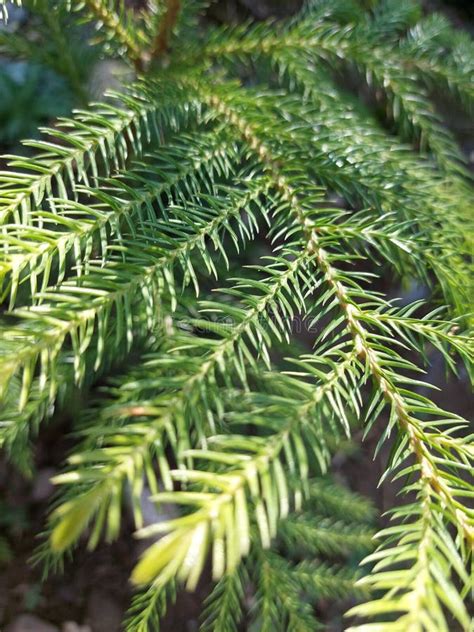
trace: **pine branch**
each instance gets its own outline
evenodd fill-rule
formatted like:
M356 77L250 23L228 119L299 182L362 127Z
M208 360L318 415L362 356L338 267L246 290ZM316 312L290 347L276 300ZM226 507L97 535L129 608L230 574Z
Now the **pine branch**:
M242 604L244 597L245 584L248 580L245 567L241 565L231 573L221 578L207 598L205 603L205 607L202 617L202 623L200 627L200 632L238 632L238 627L241 621L243 615L242 608Z
M154 631L158 632L160 628L160 619L166 614L168 605L176 600L176 589L174 584L172 582L161 591L157 591L153 587L136 595L129 610L125 625L126 632L149 632L152 626Z
M180 266L192 281L196 278L189 255L195 249L199 250L205 265L212 271L214 266L202 245L205 238L212 238L217 246L220 242L219 235L222 229L232 231L229 221L234 218L239 223L239 214L266 190L267 184L249 185L249 192L240 197L239 190L235 191L234 206L229 206L230 192L224 197L211 197L212 204L207 206L205 197L201 198L205 206L195 205L193 216L174 208L174 215L180 220L174 230L162 224L166 237L156 238L149 234L137 235L121 242L117 257L112 257L106 266L91 262L90 272L73 281L64 281L57 289L45 291L37 296L45 301L26 309L18 308L11 313L20 323L5 332L4 347L1 360L4 390L13 375L21 374L23 383L19 406L20 410L26 405L35 368L40 367L40 391L48 387L54 396L57 386L55 377L59 351L67 344L71 344L75 370L75 381L80 384L83 380L85 369L84 354L97 331L94 372L99 369L108 337L115 330L116 347L126 342L129 347L132 341L134 324L133 317L134 304L137 297L143 296L147 303L146 318L142 325L144 331L152 330L160 316L157 310L165 288L174 297L173 267Z
M418 76L410 75L406 68L402 72L403 62L395 50L382 45L374 39L374 35L366 23L341 29L338 25L324 19L314 21L311 17L276 35L265 25L253 26L249 29L237 27L231 36L226 32L217 32L207 45L205 51L208 56L215 59L237 59L243 56L254 56L271 55L288 49L307 59L308 55L319 62L328 63L331 68L337 68L341 59L347 64L356 66L369 83L380 89L386 99L390 112L402 133L419 141L422 149L426 146L432 150L441 168L452 174L465 174L464 160L452 136L442 124L422 86L418 83Z
M271 626L279 630L298 629L313 629L316 624L311 605L323 598L345 597L349 594L364 594L366 589L354 587L354 582L357 576L351 569L343 566L336 567L320 561L309 561L295 565L281 554L263 551L256 543L252 534L253 549L249 557L240 563L234 572L222 577L206 600L202 617L201 632L234 630L247 613L249 589L253 583L258 586L257 598L252 602L250 610L251 624L263 629ZM152 586L146 593L139 593L135 608L136 620L141 621L146 617L152 625L158 625L157 611L150 611L157 599L162 600L164 593ZM343 495L347 506L357 513L368 507L366 503L359 503L360 499L339 487L332 485L332 491ZM313 480L310 485L312 491L305 504L320 500ZM279 521L278 531L279 535L290 519ZM331 518L335 518L330 507L326 507ZM312 519L318 519L316 513Z
M372 549L372 533L368 532L366 526L357 528L352 525L348 526L326 519L321 519L318 525L314 524L314 514L305 515L303 514L296 517L290 517L285 520L279 530L279 537L288 555L295 556L302 551L316 555L321 554L337 557L352 552L356 553L362 551Z
M298 86L302 96L265 95L243 96L242 91L228 90L235 109L245 108L256 119L257 104L260 117L265 112L265 123L258 126L258 133L266 138L274 137L282 149L281 139L287 131L287 121L292 121L292 134L284 143L302 147L297 161L307 161L317 181L342 196L357 209L360 204L369 207L368 217L375 224L378 214L392 213L406 231L405 236L415 235L414 243L408 245L411 257L390 256L390 263L397 266L402 276L416 274L423 284L431 285L427 268L431 268L437 276L447 301L456 307L458 314L464 313L464 306L469 299L465 290L469 283L469 272L466 262L472 247L460 227L467 219L467 189L458 181L447 183L440 178L427 163L423 164L403 146L390 139L378 126L345 95L301 52L297 54L285 50L272 53L272 58L278 68L279 80L292 94ZM281 115L285 125L268 129L269 117L274 116L275 108ZM387 187L381 175L390 173L391 186ZM416 256L416 250L424 241L422 256ZM261 107L267 100L268 108Z
M113 0L82 0L76 9L79 10L85 8L90 14L106 32L106 38L114 44L119 46L119 50L134 66L139 73L143 68L143 47L148 41L145 33L140 30L134 22L133 17L125 7L123 0L119 0L118 3ZM119 8L117 12L117 3Z
M384 367L385 361L385 348L383 356L370 341L370 335L363 323L363 312L353 300L349 289L342 281L343 276L333 267L328 254L320 245L319 237L307 221L299 203L297 193L278 169L278 163L268 148L252 131L252 127L227 106L219 97L210 96L210 104L219 111L233 125L238 128L241 134L267 167L268 171L274 178L281 194L292 205L295 215L305 232L308 248L314 253L318 267L344 316L358 356L366 365L381 394L391 409L391 425L397 423L401 432L406 435L407 444L418 463L418 473L424 484L428 485L440 502L448 508L450 519L463 535L468 547L472 548L474 533L468 508L456 499L458 490L450 484L449 474L438 466L436 453L441 452L449 465L456 467L459 456L469 463L470 456L461 440L443 438L441 444L437 439L437 434L424 432L422 423L412 415L413 402L420 399L413 393L409 393L410 399L403 395L394 383L395 375ZM456 479L456 485L461 488L465 486L460 479ZM434 414L436 407L431 408Z
M175 481L198 484L206 491L161 493L154 496L156 502L173 502L198 507L195 512L181 518L147 527L139 533L144 537L170 532L165 537L148 549L134 571L133 578L137 584L153 583L158 587L177 574L191 590L201 575L208 548L212 542L213 578L218 579L225 573L231 572L250 549L250 519L246 496L248 491L254 505L253 510L259 531L259 537L263 548L268 547L276 532L278 519L287 516L289 509L289 491L279 456L285 454L287 462L295 464L297 473L303 485L309 474L305 453L312 451L323 469L327 466L328 455L320 433L308 420L307 410L332 393L346 368L343 364L327 374L309 402L304 402L294 416L281 420L271 416L265 423L274 430L269 437L229 435L216 436L212 440L213 450L186 450L183 456L222 464L227 469L218 473L186 469L169 472ZM300 440L301 426L306 428L309 440L306 445ZM192 567L187 564L192 554L195 561ZM194 558L194 550L199 550L199 560ZM241 453L242 448L251 454Z
M216 369L221 369L224 359L232 357L237 342L247 334L251 342L258 347L262 342L257 343L251 332L251 327L259 327L258 320L265 309L273 302L280 291L287 286L292 276L297 275L298 267L307 259L304 252L295 261L275 273L274 280L260 300L249 302L250 311L242 313L241 322L228 332L224 331L218 345L209 340L209 351L191 365L193 372L189 368L191 357L185 364L188 372L182 377L178 394L167 394L166 399L161 396L156 403L143 406L130 404L123 408L121 414L155 419L145 425L133 424L127 429L128 437L122 450L118 451L112 446L122 443L120 430L116 433L115 428L106 447L97 452L92 451L88 458L96 463L91 489L63 505L52 517L60 522L53 532L53 547L60 551L69 546L83 530L99 507L105 508L107 498L120 498L123 485L128 477L134 490L134 497L137 503L141 492L140 473L147 470L150 487L156 489L157 483L148 460L158 447L171 443L175 451L190 443L189 438L190 428L185 428L180 420L189 404L202 397L205 402L209 401L203 388L207 381L213 382ZM160 450L158 459L161 466L161 475L169 488L171 482L164 453ZM82 474L74 471L56 479L57 482L79 482ZM244 380L243 358L236 355L234 362L238 374ZM95 545L102 526L98 519L98 530L91 545ZM196 346L206 349L205 340L199 339ZM72 459L71 464L82 463L82 457L78 454L78 459ZM140 513L136 512L136 523L140 526ZM84 482L91 480L88 473L84 472ZM187 346L191 349L192 339L188 339ZM172 355L167 364L171 367ZM116 458L110 458L114 453Z
M351 594L356 595L359 590L364 591L362 586L358 587L357 580L359 577L359 573L343 568L330 568L324 564L303 561L297 565L293 570L294 577L299 583L302 589L308 594L312 595L313 599L336 598L343 599Z
M59 122L42 140L26 143L39 154L31 158L16 157L0 176L1 382L0 442L26 472L31 465L28 455L42 419L70 401L75 388L87 401L92 383L116 370L118 362L138 363L108 385L104 396L72 427L79 442L57 482L63 487L53 506L44 545L37 557L54 569L84 534L92 548L119 535L125 498L140 536L154 538L133 572L134 582L148 586L136 596L127 624L129 632L156 630L179 585L195 588L208 562L217 583L204 616L203 630L235 629L246 616L258 630L313 631L320 599L340 599L354 593L353 557L369 546L371 509L365 503L325 481L311 480L329 469L331 454L362 424L366 435L378 423L377 455L390 442L390 452L381 481L403 479L403 501L392 510L394 522L380 533L380 548L365 561L375 566L354 592L367 600L349 614L371 620L358 629L467 629L474 514L467 500L472 496L472 448L466 420L445 411L422 394L431 386L419 379L420 367L438 356L455 375L461 359L471 377L474 350L466 327L471 237L467 234L471 186L461 153L431 99L442 90L472 112L472 42L436 16L422 17L418 2L386 0L366 11L354 0L311 0L293 20L216 29L195 21L202 2L171 2L134 12L110 0L83 0L78 8L40 0L37 32L53 33L36 57L72 78L78 53L73 37L65 40L61 23L95 22L101 56L121 55L143 74L142 80L108 102ZM423 283L435 304L442 293L456 315L420 301L397 309L379 290L388 274L402 284ZM172 520L144 526L142 500L149 487L154 503L173 502L185 510ZM366 106L340 86L346 76L362 78L375 101ZM19 55L36 55L20 32L4 36ZM311 353L296 332L301 323L316 336ZM383 121L376 121L377 104L384 107Z
M54 197L55 189L62 198L68 198L75 193L77 183L89 184L89 177L95 181L99 172L99 160L102 174L108 175L113 170L125 165L129 152L128 141L135 155L140 155L143 140L150 142L153 132L158 136L161 125L165 126L171 115L165 106L173 101L175 106L179 98L179 91L176 86L152 83L138 85L127 93L109 95L117 101L117 106L106 104L97 105L89 111L78 111L73 119L64 119L53 129L44 130L53 141L25 141L25 145L42 152L32 159L10 156L9 171L0 172L0 225L6 225L12 218L15 223L29 224L33 221L32 213L46 197ZM174 109L171 116L176 117Z
M455 31L444 17L440 15L434 14L418 22L410 31L406 39L402 41L400 46L405 62L408 66L414 65L420 70L420 77L430 89L440 84L456 98L460 97L467 112L471 112L474 105L474 92L472 88L472 83L474 68L474 53L471 39L461 31Z
M218 133L186 136L187 148L182 147L181 142L175 141L162 148L161 152L148 157L146 165L131 167L125 173L125 178L116 177L108 183L102 181L101 188L78 188L78 193L98 202L85 204L71 201L50 199L54 212L34 211L32 218L36 225L15 223L0 239L0 246L5 253L1 259L1 278L8 280L4 292L10 294L10 310L14 305L20 284L29 280L33 301L39 284L45 291L53 273L57 270L56 285L62 283L67 271L67 256L70 252L73 257L73 266L79 276L88 272L90 259L97 260L100 255L102 265L106 262L109 254L108 239L115 238L121 240L124 227L128 227L133 233L134 222L147 223L157 222L151 205L160 201L162 195L186 186L186 182L195 187L201 177L212 180L216 168L222 168L222 160L236 160L236 153L230 142ZM141 173L141 169L162 169L163 176L167 181L160 183L153 182Z
M346 522L347 525L365 524L369 524L375 520L374 509L368 501L363 497L350 492L343 487L335 484L328 479L320 478L312 481L310 487L309 498L306 504L309 510L315 512L319 515L323 514L335 520Z
M258 566L258 583L257 602L260 620L258 620L259 628L263 632L269 632L275 630L281 631L286 630L293 632L313 632L320 629L320 624L315 618L309 604L302 599L302 590L301 586L294 576L293 569L290 570L289 565L277 555L261 551Z
M287 187L281 177L281 165L290 162L277 154L283 149L281 143L277 143L276 152L273 146L261 140L262 133L271 138L272 132L271 123L269 117L265 117L265 125L259 127L240 116L237 109L239 101L235 102L235 91L231 86L227 86L223 89L210 93L206 86L196 86L197 90L203 90L203 99L208 102L212 110L214 110L239 132L255 153L272 177L280 194L284 196L287 203L291 206L294 187ZM448 285L446 292L453 300L457 304L461 306L465 300L463 290L458 288L459 284L464 278L463 269L465 265L462 261L458 278L452 287L452 273L442 267L441 260L427 253L424 258L429 259L441 280ZM310 196L311 184L305 176L297 186L307 189L306 195L309 203L304 207L299 203L295 216L300 225L312 222L315 227L313 232L319 232L325 221L319 219L318 212L314 212L314 202ZM291 160L289 166L285 168L289 179L297 179L298 168L291 167ZM282 132L278 127L274 130L275 138L281 136ZM393 257L388 253L389 260L393 263ZM423 272L419 270L420 278L424 278ZM416 261L416 257L411 257L411 262ZM433 243L432 236L429 243ZM360 231L358 236L363 237Z
M394 624L401 629L413 626L427 632L432 629L449 630L441 605L445 605L462 629L468 631L470 624L469 615L458 591L449 589L450 571L454 569L463 585L468 589L470 582L451 536L441 519L428 484L422 480L417 505L411 504L393 513L399 524L387 528L378 535L386 541L378 551L367 558L367 562L377 562L372 573L359 583L376 591L383 590L383 597L357 606L348 612L348 616L378 617L377 627L384 632L393 629ZM396 612L398 617L396 622L384 620L387 611ZM367 629L367 624L349 628L353 632Z
M378 354L368 343L368 332L362 324L362 311L350 300L350 293L338 279L340 275L332 266L325 251L319 245L319 237L313 229L307 223L296 193L284 176L279 174L278 165L267 146L263 143L253 134L251 126L241 119L217 97L211 97L211 104L223 114L231 123L237 127L249 144L256 152L274 178L282 196L286 198L293 206L296 217L304 228L309 249L315 254L318 265L324 275L326 281L331 288L345 316L349 330L353 336L355 348L360 358L365 360L373 376L390 405L395 408L399 423L405 432L409 434L411 446L420 462L422 469L427 467L430 478L431 466L427 461L421 442L414 432L413 427L413 422L402 399L390 383L385 374ZM463 521L463 527L468 538L472 540L472 532ZM454 504L451 498L450 505ZM445 492L449 498L449 492Z

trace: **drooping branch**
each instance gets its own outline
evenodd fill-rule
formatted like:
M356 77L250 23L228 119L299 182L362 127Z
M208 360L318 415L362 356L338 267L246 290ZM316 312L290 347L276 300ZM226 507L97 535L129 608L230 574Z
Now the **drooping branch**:
M448 481L449 479L439 467L433 454L426 442L427 437L420 424L412 416L407 402L392 382L389 375L384 368L378 350L369 342L369 332L364 325L364 311L352 301L349 290L339 279L338 271L334 268L326 251L322 248L318 234L306 217L299 200L299 195L279 168L278 158L274 155L269 145L262 141L252 125L218 94L209 92L203 89L203 98L211 108L238 130L242 137L260 159L267 172L274 180L275 186L281 195L288 203L304 234L308 250L313 253L318 267L332 291L343 314L356 351L360 360L365 363L375 383L394 412L401 432L407 435L409 447L419 465L421 482L428 484L433 491L449 509L470 547L473 545L474 532L463 506L458 503ZM431 434L431 439L437 446L439 439Z

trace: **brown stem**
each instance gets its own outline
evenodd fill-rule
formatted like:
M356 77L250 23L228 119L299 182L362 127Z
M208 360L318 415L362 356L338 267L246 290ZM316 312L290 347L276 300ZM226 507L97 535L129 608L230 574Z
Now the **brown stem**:
M167 9L160 23L158 31L151 48L149 55L150 59L156 59L166 52L170 35L179 15L181 8L181 0L167 0Z

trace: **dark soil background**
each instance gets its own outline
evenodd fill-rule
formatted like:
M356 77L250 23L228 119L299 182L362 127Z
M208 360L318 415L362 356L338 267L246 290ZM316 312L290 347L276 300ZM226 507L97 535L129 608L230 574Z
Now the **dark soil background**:
M131 525L124 524L122 537L111 546L103 545L91 554L81 547L61 574L51 576L42 584L40 568L33 568L29 560L38 544L37 534L44 528L48 505L53 490L49 480L61 466L72 444L68 436L72 411L66 410L42 428L35 450L37 472L32 481L15 472L0 455L0 532L4 537L0 542L0 629L4 632L118 632L131 595L128 577L139 552L138 545L131 536ZM356 440L353 450L336 455L333 468L336 478L352 489L372 498L380 514L394 505L396 490L388 484L377 487L387 454L383 453L373 460L373 453L378 436L372 435L363 443ZM226 0L214 3L207 18L214 22L234 23L250 17L264 19L272 16L283 17L292 13L301 6L301 0ZM472 408L472 396L464 380L445 382L444 368L440 359L433 354L433 366L426 379L444 390L438 398L441 405L466 416ZM198 621L203 598L210 588L204 581L197 593L180 595L179 607L172 607L161 628L162 632L194 632L198 630ZM426 0L425 11L442 10L455 25L473 32L474 2L467 0ZM474 134L469 122L444 104L441 94L439 107L445 110L448 123L458 136L471 162L474 158ZM342 617L347 603L337 608L321 603L320 612L328 632L343 630ZM16 142L3 138L0 118L0 152L11 151ZM399 295L401 291L385 280L383 289L390 294ZM139 7L141 1L133 0L129 3ZM7 61L0 58L0 70ZM28 117L28 107L24 108L24 117ZM413 288L414 292L423 292L422 288ZM1 547L4 540L9 545Z

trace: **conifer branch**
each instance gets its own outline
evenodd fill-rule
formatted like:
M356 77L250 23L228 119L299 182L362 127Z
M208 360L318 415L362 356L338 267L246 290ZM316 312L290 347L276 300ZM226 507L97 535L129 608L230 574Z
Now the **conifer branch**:
M238 216L253 199L257 199L267 187L266 182L261 187L256 186L233 206L224 207L221 214L215 212L203 222L196 212L196 220L190 224L194 228L199 225L199 230L190 236L180 234L175 243L171 242L171 248L162 247L158 239L155 245L151 235L130 239L128 260L125 264L120 256L112 260L108 266L91 265L91 272L75 281L66 281L56 289L43 292L39 297L49 302L23 309L18 308L10 314L23 321L24 327L19 326L8 334L16 341L14 349L7 346L0 359L3 378L2 388L6 388L11 378L21 370L23 386L19 404L20 411L26 404L36 365L40 366L42 390L50 383L55 393L54 369L60 350L70 338L73 350L76 382L80 384L84 377L84 354L92 341L94 329L98 331L95 371L100 367L109 327L118 327L110 318L111 309L120 325L117 329L130 346L133 335L133 309L135 296L149 293L151 303L148 310L149 318L145 323L149 331L158 316L156 312L164 286L174 295L172 269L176 263L189 268L188 256L196 248L200 247L204 239L227 227L230 220ZM123 342L117 337L117 344Z
M287 286L292 276L296 275L300 266L307 261L307 255L304 251L280 273L275 276L275 280L266 293L245 315L239 324L220 340L218 345L210 345L210 351L194 362L194 370L184 377L178 395L172 395L165 401L156 406L152 405L143 406L130 403L115 411L116 414L138 417L156 418L145 426L133 425L129 428L130 436L136 435L136 440L112 462L106 458L102 468L109 473L103 478L100 474L96 485L83 495L62 506L53 517L53 521L59 518L59 524L54 530L52 535L54 548L59 551L64 550L73 542L96 511L100 503L104 506L107 498L119 485L120 489L126 477L138 481L135 477L144 469L150 472L150 468L142 465L156 447L165 443L162 436L166 433L171 444L177 450L177 440L173 438L177 429L181 426L181 432L178 432L180 449L189 444L189 439L186 435L191 432L191 428L187 429L184 436L182 426L179 421L190 402L196 404L196 400L203 396L203 385L214 375L215 371L234 350L236 342L257 323L261 315L272 303L279 292ZM75 472L56 478L56 482L67 482L78 480ZM162 453L161 463L163 480L170 483ZM150 484L152 488L157 486L156 481L151 477ZM83 520L79 523L78 516L83 516ZM108 453L105 447L103 457ZM100 458L101 452L93 459ZM311 400L309 406L315 405Z
M142 57L143 51L136 38L131 35L130 30L124 26L122 18L115 10L114 3L109 0L83 0L83 3L94 17L98 21L99 25L103 25L108 32L111 39L114 40L124 49L126 56L135 67L139 73L143 69L143 62ZM122 16L125 10L122 5ZM120 0L121 4L124 1Z
M0 225L5 225L12 219L17 223L31 224L34 217L33 212L45 198L53 197L54 186L63 199L74 195L78 183L89 184L89 178L97 179L100 160L103 175L109 175L112 170L124 165L129 152L125 138L127 138L135 155L140 156L143 140L149 141L162 123L166 125L166 88L159 83L146 85L138 85L127 93L110 95L116 100L117 106L109 104L98 105L89 111L78 111L73 119L63 119L55 129L44 130L52 140L29 141L24 144L41 152L32 159L10 156L9 170L0 172ZM177 90L168 85L168 91L175 105L179 96ZM158 103L153 100L160 96L162 100Z
M221 38L218 31L205 47L206 55L214 59L227 58L231 59L245 56L271 56L286 50L295 52L303 58L313 58L336 68L342 61L359 68L369 83L380 89L387 99L391 114L399 126L403 135L414 131L422 149L427 146L433 151L441 168L452 174L466 174L463 156L450 132L446 130L417 77L410 74L405 65L403 74L401 69L406 61L392 48L388 49L379 41L375 41L366 33L370 24L347 26L343 30L336 24L326 19L317 20L311 19L301 21L276 36L267 26L237 27L231 37Z
M435 464L426 444L426 440L420 432L419 424L410 414L406 403L391 381L384 369L378 353L368 342L369 334L363 324L363 312L353 301L347 289L339 279L340 274L331 264L327 254L320 244L319 236L308 222L302 209L296 192L279 170L278 162L267 145L256 136L249 124L215 94L208 98L210 105L218 110L228 122L237 128L249 145L268 168L281 195L290 205L305 234L308 251L314 255L319 268L337 300L340 308L344 313L348 328L353 338L354 346L360 360L367 364L369 370L387 402L395 412L401 430L408 435L410 446L420 466L420 476L428 482L435 493L439 494L455 516L455 522L459 524L471 548L474 540L474 528L470 526L464 509L454 498L451 490ZM432 441L437 442L433 436Z
M200 537L203 556L187 578L189 587L195 586L202 571L208 539L214 539L213 560L213 575L217 580L226 572L232 572L242 557L250 551L249 519L245 498L245 493L249 490L256 504L255 515L262 545L268 548L276 532L277 519L287 516L290 506L287 485L279 459L286 453L294 437L298 436L298 428L308 423L308 409L312 409L330 393L351 363L350 357L325 375L321 384L316 387L309 401L304 402L267 438L252 436L252 442L243 437L222 435L214 438L212 444L216 451L187 450L182 456L213 461L226 465L229 470L217 474L187 469L170 471L172 478L177 481L195 483L219 489L216 493L184 492L162 493L154 496L157 502L182 502L200 507L193 515L148 527L140 532L143 537L171 531L163 540L146 551L133 576L136 583L152 583L162 585L186 563L185 558L195 538ZM326 467L329 455L316 430L306 448L297 443L300 452L299 475L304 483L308 475L307 467L301 457L301 451L315 452L322 469ZM258 497L257 482L260 478L268 481L269 472L273 472L276 496L272 498L268 486L264 482L267 509ZM168 562L166 552L179 547L181 557ZM252 451L250 456L231 449L234 444L248 447ZM228 542L229 549L226 558L222 549L225 537L238 539ZM233 525L234 513L239 529L235 532ZM307 428L311 431L311 421Z
M466 233L471 184L461 153L431 99L431 92L445 91L473 112L472 74L474 63L472 42L435 15L423 19L419 4L384 1L367 10L344 0L309 0L298 16L286 22L195 28L197 13L205 3L172 1L136 12L110 0L85 0L76 6L45 0L36 9L50 11L34 23L40 41L61 30L59 17L81 34L84 22L95 22L97 50L102 57L122 55L144 76L127 91L55 125L44 138L25 143L38 154L31 158L13 157L0 177L1 379L0 442L26 473L31 465L28 455L42 419L67 402L73 389L91 389L98 376L106 378L122 360L137 361L73 427L82 438L56 482L64 489L53 505L47 539L38 556L51 569L86 534L90 549L119 535L122 514L129 505L140 536L156 538L134 569L134 582L147 585L134 600L126 632L155 630L180 585L195 588L209 557L217 585L207 605L202 630L229 632L245 615L258 630L297 632L315 630L318 598L338 599L354 593L365 600L349 614L379 621L358 628L446 630L449 622L468 630L468 566L472 559L474 513L467 503L472 493L472 450L465 420L438 407L423 394L428 387L417 375L438 356L455 375L461 358L471 377L474 351L466 328L470 238ZM374 453L391 444L381 481L402 479L406 501L392 509L393 523L379 534L380 547L365 559L372 570L354 586L353 558L369 547L368 504L318 478L328 470L333 450L343 450L358 423L367 434L387 410ZM77 56L73 38L52 37L47 53L35 52L19 31L0 38L3 50L54 66L50 51L63 49L56 71L68 75ZM434 305L442 293L457 317L422 300L396 308L371 278L391 275L401 284L419 282L431 292ZM176 518L151 525L144 522L142 502L149 489L154 503L169 502L185 508ZM341 88L341 72L362 79L385 114L379 121L373 108ZM301 323L316 335L312 352L296 331ZM186 47L169 44L176 35L186 38ZM257 238L263 257L247 245ZM249 588L255 593L247 614Z
M140 186L140 174L131 168L125 172L127 181L122 182L117 178L109 182L110 191L104 186L99 189L89 188L78 188L78 192L91 198L99 198L96 203L81 204L66 200L49 199L55 212L36 212L33 219L38 225L16 223L0 236L0 248L4 252L0 256L0 282L7 280L4 289L5 296L10 295L10 309L14 307L20 283L30 280L31 294L35 297L39 282L44 290L49 284L51 271L57 267L59 271L56 284L61 283L66 273L66 256L73 250L75 267L79 276L88 270L90 253L97 248L101 249L102 264L108 258L107 243L103 235L117 236L120 240L124 224L132 226L135 218L143 223L146 218L153 221L149 208L153 203L159 201L164 192L171 192L190 176L197 177L208 169L210 178L214 167L224 155L230 161L233 149L228 140L214 134L188 137L189 145L184 156L178 143L164 148L149 167L164 168L177 167L177 171L163 182L155 183L145 189L137 187L131 197L131 185ZM177 161L180 156L184 160L178 167Z
M446 454L448 462L454 464L459 456L464 453L464 458L468 463L470 458L463 441L451 437L445 445L445 437L440 442L436 433L425 433L420 422L412 416L410 406L392 380L390 373L385 370L379 353L369 341L369 333L363 323L363 312L352 299L349 291L340 279L341 275L333 266L327 253L320 245L320 238L307 220L299 202L296 192L279 170L277 161L268 147L255 134L251 126L220 98L214 95L209 98L210 105L220 112L230 124L236 127L248 143L266 166L281 194L289 203L305 235L308 249L314 254L318 267L344 315L348 330L352 336L355 350L360 360L364 363L391 409L391 414L397 422L401 432L407 435L409 446L418 464L418 473L422 487L427 485L435 496L448 510L450 520L460 530L470 552L473 548L474 530L471 516L467 507L456 499L450 480L450 474L438 467L436 453ZM461 608L459 619L464 620L465 616ZM435 514L431 513L431 521L435 521Z

